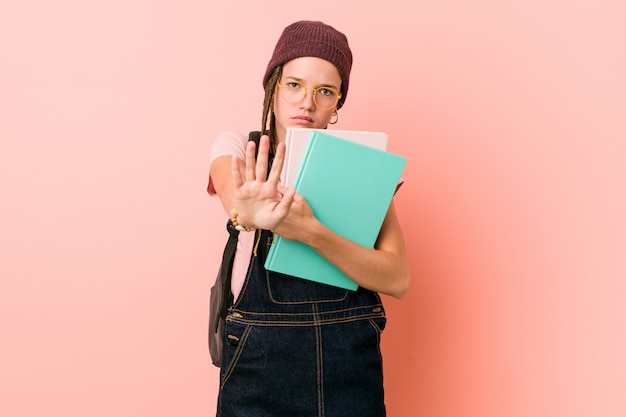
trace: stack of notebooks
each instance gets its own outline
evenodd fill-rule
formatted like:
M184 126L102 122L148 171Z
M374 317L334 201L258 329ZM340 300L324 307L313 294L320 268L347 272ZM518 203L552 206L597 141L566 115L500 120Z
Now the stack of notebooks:
M387 134L380 132L327 130L289 128L286 137L287 154L281 177L281 184L292 187L307 200L317 218L334 232L363 246L373 247L406 163L406 159L386 151ZM355 291L359 286L308 245L276 236L265 263L265 269Z

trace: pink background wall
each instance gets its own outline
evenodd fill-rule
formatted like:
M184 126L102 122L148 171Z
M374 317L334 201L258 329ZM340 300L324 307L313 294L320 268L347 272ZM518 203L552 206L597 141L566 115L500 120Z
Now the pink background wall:
M322 19L348 34L355 56L350 95L336 128L386 130L390 135L390 150L408 156L407 181L396 200L411 257L413 286L405 300L386 299L390 320L383 341L389 414L395 417L623 416L626 412L626 217L626 8L622 1L425 1L319 2L299 5L285 1L68 1L4 0L0 8L0 416L207 416L214 412L218 373L210 364L206 344L208 292L225 238L220 205L205 194L211 139L224 128L245 132L258 127L262 94L260 78L281 28L299 18Z

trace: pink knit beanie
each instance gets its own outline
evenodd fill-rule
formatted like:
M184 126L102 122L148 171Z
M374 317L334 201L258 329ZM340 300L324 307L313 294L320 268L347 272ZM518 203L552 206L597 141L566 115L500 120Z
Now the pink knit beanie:
M264 87L276 67L296 58L310 56L324 59L332 63L337 69L342 79L341 90L342 96L337 105L337 109L341 108L347 95L350 71L352 64L352 54L345 35L330 26L318 21L298 21L286 27L278 41L271 59L268 65L263 81Z

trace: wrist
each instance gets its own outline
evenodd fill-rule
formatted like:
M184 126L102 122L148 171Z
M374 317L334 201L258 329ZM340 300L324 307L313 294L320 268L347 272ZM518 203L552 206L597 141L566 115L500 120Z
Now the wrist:
M236 208L232 208L229 212L230 219L233 226L236 229L241 232L249 232L253 230L255 230L251 227L250 227L239 224L238 217L238 212Z
M301 241L309 246L315 248L318 246L323 245L325 233L327 233L329 230L324 224L314 217L311 222L307 222L305 226L301 228Z

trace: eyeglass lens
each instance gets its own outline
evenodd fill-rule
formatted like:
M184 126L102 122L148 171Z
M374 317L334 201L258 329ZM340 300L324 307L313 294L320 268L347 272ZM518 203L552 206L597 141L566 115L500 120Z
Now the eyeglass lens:
M313 95L314 101L317 107L327 110L335 106L338 100L338 95L336 91L327 87L320 87L316 89L308 88L304 87L302 84L295 82L289 82L281 86L283 91L283 96L285 100L291 103L296 103L301 101L305 97L307 90L313 90Z

